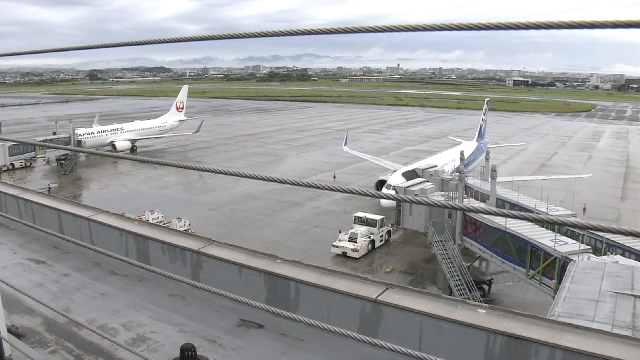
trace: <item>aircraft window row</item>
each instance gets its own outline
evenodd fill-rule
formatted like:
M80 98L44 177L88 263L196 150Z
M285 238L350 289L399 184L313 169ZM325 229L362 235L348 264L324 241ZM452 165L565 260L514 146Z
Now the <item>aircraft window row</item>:
M162 126L152 126L154 127L150 127L141 129L135 129L127 130L119 132L117 133L126 133L134 131L146 130L160 128L164 127ZM86 139L101 137L107 135L107 133L105 133L103 134L95 135L87 137L84 138Z

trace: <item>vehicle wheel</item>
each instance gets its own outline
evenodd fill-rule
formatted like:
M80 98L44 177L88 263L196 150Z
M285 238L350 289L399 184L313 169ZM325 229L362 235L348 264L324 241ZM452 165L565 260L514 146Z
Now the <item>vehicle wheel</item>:
M385 242L389 241L391 236L391 232L389 231L388 230L385 234L384 239Z
M12 170L15 168L15 164L11 163L10 163L8 167L11 171Z
M477 288L480 294L481 298L486 298L487 294L485 288L481 286Z
M136 153L137 151L137 147L136 145L132 145L131 150L130 148L130 153Z
M367 252L371 252L373 249L373 244L374 240L372 238L371 242L370 240L367 246Z

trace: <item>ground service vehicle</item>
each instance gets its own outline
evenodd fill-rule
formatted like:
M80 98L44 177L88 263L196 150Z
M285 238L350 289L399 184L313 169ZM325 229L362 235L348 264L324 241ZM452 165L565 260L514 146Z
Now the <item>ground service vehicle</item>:
M386 225L384 216L360 212L353 214L353 224L351 230L344 232L340 231L338 239L332 244L331 251L333 253L340 254L355 258L359 258L381 245L387 242L391 239L392 227Z
M5 143L0 143L0 172L32 166L36 162L34 146L30 148L22 145L25 144Z

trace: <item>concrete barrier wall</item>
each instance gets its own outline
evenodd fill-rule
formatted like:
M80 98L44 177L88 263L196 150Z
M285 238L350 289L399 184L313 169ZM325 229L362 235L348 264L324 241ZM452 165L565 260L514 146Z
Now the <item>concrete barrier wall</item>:
M326 269L300 264L196 235L183 233L19 187L0 183L0 211L7 214L157 268L287 311L409 348L447 359L551 359L560 360L609 358L631 359L636 357L640 348L637 339L492 307L484 308L459 300Z

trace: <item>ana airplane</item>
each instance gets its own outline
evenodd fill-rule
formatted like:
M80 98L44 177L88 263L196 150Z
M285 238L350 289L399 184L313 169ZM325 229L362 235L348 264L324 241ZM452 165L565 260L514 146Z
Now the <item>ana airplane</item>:
M185 116L188 91L188 85L184 85L174 102L173 105L167 113L155 119L149 120L139 120L127 123L102 126L98 124L98 115L97 115L91 128L76 128L75 135L80 147L88 148L101 148L109 145L114 152L121 152L129 150L133 154L137 151L136 142L141 140L177 136L197 134L200 131L203 124L203 120L194 132L187 133L167 134L166 133L180 126L183 122L194 118L186 118Z
M479 160L484 158L487 148L524 145L524 143L491 145L489 139L485 137L486 131L489 99L485 99L482 115L475 137L470 141L449 137L451 139L461 143L457 146L438 153L427 158L408 165L397 164L389 161L355 151L347 147L348 132L344 135L343 150L387 168L394 171L382 177L375 183L375 190L391 194L396 194L395 185L403 183L420 177L415 169L428 165L434 165L441 169L448 174L454 174L459 171L460 151L464 150L465 157L464 168L467 173L479 164ZM562 175L540 176L522 176L498 177L496 182L557 179L576 178L586 178L593 174L585 175ZM396 201L380 199L380 205L384 207L396 207Z

